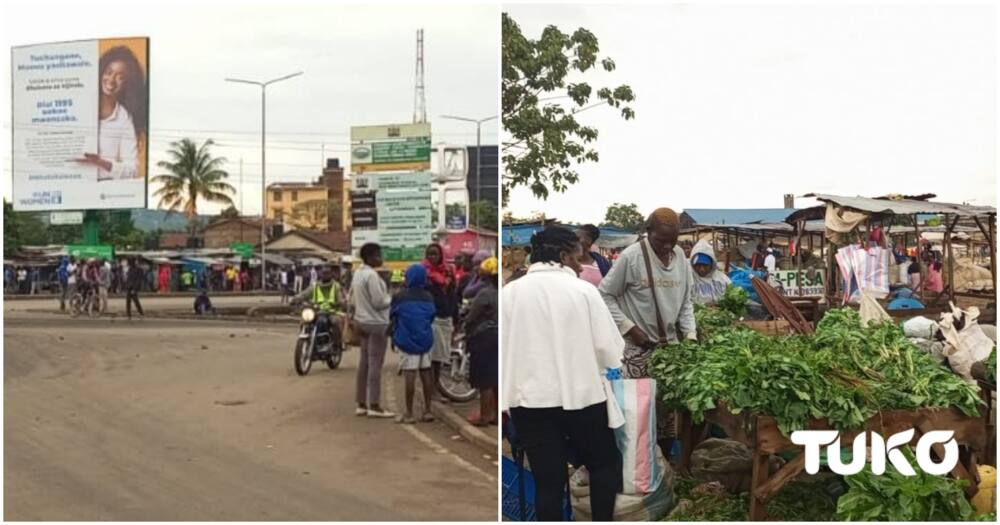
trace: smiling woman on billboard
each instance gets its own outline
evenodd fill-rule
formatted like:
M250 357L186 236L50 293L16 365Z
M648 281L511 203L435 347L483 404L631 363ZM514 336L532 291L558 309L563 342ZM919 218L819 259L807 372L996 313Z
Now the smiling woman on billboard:
M98 181L141 178L144 174L140 172L140 144L144 141L147 91L143 68L131 50L124 46L114 46L101 55L99 66L100 78L98 148L98 153L86 153L77 162L95 165L99 168Z

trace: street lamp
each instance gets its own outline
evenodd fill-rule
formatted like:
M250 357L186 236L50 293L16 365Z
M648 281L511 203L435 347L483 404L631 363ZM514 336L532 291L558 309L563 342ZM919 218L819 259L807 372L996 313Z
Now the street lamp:
M261 88L262 113L261 142L261 171L262 199L261 234L261 282L262 290L266 290L266 201L267 196L266 191L266 141L265 137L266 121L266 88L268 85L292 78L304 74L300 71L289 75L263 82L242 79L230 78L224 79L225 81L255 85Z
M477 134L477 145L476 192L476 199L477 205L475 211L476 229L477 251L480 246L480 235L479 230L481 226L479 218L479 208L481 181L480 173L482 164L481 153L481 124L499 118L496 115L480 119L476 119L458 116L446 115L441 115L440 118L469 122L476 124Z

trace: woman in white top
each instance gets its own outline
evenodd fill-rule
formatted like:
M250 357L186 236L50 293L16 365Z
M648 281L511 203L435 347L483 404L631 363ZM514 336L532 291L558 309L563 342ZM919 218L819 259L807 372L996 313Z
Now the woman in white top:
M110 49L102 55L99 63L100 83L98 153L86 153L77 162L94 165L98 168L98 181L109 180L135 179L144 175L138 172L140 142L144 138L147 115L147 93L144 70L128 47L118 46Z
M606 305L593 285L579 278L581 245L574 231L553 225L531 237L532 261L527 274L502 289L503 409L509 409L516 431L520 436L536 481L536 511L539 522L562 520L561 503L570 447L590 472L592 514L594 521L611 521L615 498L621 483L620 457L612 430L608 426L607 399L601 378L605 368L620 368L624 342Z

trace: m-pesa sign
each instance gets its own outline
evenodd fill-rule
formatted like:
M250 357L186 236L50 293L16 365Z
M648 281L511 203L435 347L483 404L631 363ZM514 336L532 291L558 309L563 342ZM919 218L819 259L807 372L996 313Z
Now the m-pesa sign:
M825 275L823 270L819 269L804 269L799 271L793 270L779 270L773 273L772 277L780 286L781 294L787 297L802 297L823 296L825 291ZM799 281L801 281L801 294L799 288Z

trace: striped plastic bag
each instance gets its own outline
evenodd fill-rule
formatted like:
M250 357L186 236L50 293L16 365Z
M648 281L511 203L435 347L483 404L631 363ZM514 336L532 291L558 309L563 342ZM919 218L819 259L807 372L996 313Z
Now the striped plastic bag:
M650 378L638 379L614 379L610 381L614 397L624 416L625 423L614 431L623 462L623 494L643 494L655 492L663 477L663 470L656 460L657 449L656 420L656 382Z

